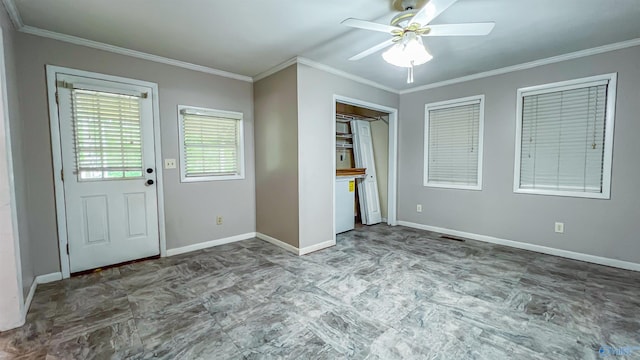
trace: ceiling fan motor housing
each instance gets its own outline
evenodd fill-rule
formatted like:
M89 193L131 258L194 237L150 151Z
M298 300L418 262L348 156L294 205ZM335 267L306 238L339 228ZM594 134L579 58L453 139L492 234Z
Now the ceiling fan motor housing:
M393 8L399 11L403 11L422 8L428 1L429 0L393 0Z

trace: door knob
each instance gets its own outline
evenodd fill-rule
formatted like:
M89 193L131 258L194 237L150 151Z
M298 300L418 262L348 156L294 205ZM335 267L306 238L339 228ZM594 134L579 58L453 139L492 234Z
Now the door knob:
M152 168L148 168L147 167L146 172L150 174L153 173L153 169Z
M154 181L151 179L150 179L146 181L146 185L149 186L154 184Z

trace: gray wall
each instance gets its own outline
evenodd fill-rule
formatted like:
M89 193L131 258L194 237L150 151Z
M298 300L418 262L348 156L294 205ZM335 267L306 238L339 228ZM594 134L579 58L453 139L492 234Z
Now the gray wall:
M164 170L164 190L167 245L168 249L255 231L255 202L253 124L253 88L251 83L234 80L48 39L19 33L16 39L18 62L19 92L23 122L24 158L26 183L29 194L27 206L31 247L34 266L35 274L43 274L60 271L59 263L51 153L45 77L45 64L55 65L143 80L158 83L159 87L162 151L162 157L178 159L178 136L177 105L181 104L235 111L244 113L246 178L242 180L188 183L180 183L179 169ZM215 225L216 215L224 216L224 225Z
M275 238L296 247L299 247L298 196L298 115L297 92L297 65L293 65L254 84L256 173L256 231Z
M23 157L23 147L29 145L23 143L22 128L19 105L16 74L16 52L14 42L16 35L3 5L0 16L0 21L3 31L3 38L7 87L7 94L11 142L15 196L18 224L18 234L20 247L21 261L22 283L24 295L28 294L30 287L34 280L34 273L29 238L27 208L27 190Z
M334 239L333 228L334 209L332 196L335 179L334 167L335 155L333 125L335 121L333 110L333 95L340 95L398 109L398 95L331 74L299 63L298 68L298 128L299 162L300 224L300 248L307 247Z
M640 142L637 137L640 132L640 46L617 51L419 92L402 95L400 100L399 143L399 220L440 227L633 262L640 262L640 243L637 238L640 231L640 193L637 180L640 176ZM513 194L516 105L516 88L572 79L618 71L618 79L612 174L611 200L602 200L522 194ZM485 110L483 191L473 191L430 188L423 187L423 149L424 105L431 102L468 96L486 94ZM565 234L554 234L554 221L565 222ZM417 203L423 204L423 213L416 213Z
M16 117L11 108L15 103L15 99L0 100L0 290L0 332L22 325L24 321L22 310L23 302L23 279L20 275L20 262L25 253L19 254L19 248L18 227L14 222L14 208L17 196L16 192L12 186L12 180L13 172L12 165L15 160L10 154L15 155L15 150L19 150L19 144L12 140L12 129L16 124ZM12 74L13 52L11 44L11 29L4 10L0 6L0 25L2 29L4 55L2 59L2 67L6 69L7 79L2 79L7 83L6 90L11 91L15 86L15 81ZM5 93L4 86L0 91L0 96L4 97ZM28 278L24 280L31 284Z

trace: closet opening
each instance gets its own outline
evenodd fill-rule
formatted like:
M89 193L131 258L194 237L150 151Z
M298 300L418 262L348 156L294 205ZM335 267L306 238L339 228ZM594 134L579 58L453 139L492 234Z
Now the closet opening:
M395 224L395 140L397 111L372 104L341 99L335 99L335 189L334 193L335 199L334 221L336 234L343 233L358 227L383 223ZM388 215L391 208L394 216ZM391 187L394 189L390 200Z

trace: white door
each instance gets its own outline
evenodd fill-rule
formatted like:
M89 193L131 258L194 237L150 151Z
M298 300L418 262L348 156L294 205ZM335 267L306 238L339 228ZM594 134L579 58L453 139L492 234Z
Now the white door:
M125 84L90 78L58 74L56 78L62 157L69 260L71 273L160 254L159 240L155 167L153 119L151 89L145 87Z
M370 125L369 121L356 120L351 122L353 137L354 155L356 167L361 168L366 168L366 174L365 178L358 181L358 189L361 213L364 224L369 225L380 223L382 218L380 208L373 148Z

